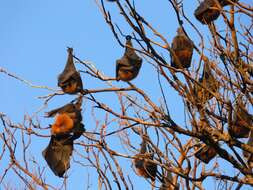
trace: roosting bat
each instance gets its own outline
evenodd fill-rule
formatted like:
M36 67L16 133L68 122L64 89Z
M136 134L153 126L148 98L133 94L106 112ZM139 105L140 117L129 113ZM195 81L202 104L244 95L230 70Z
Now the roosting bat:
M47 116L50 117L56 116L55 123L51 127L51 133L52 133L50 142L46 149L42 153L49 166L56 176L62 177L65 172L70 166L70 158L72 154L73 148L73 141L79 138L85 130L84 125L80 122L82 121L81 108L81 98L75 103L70 103L62 107L53 110L47 113Z
M217 155L217 153L215 149L215 148L212 147L207 145L205 145L200 148L198 150L195 154L196 157L200 160L207 164Z
M203 24L208 24L215 20L219 17L220 13L219 7L216 3L215 0L205 0L203 1L202 1L195 11L194 14L197 19ZM232 5L230 4L235 3L239 1L240 0L218 0L218 3L219 1L221 7L223 7L227 5Z
M81 136L81 135L80 131L79 133L68 134L52 135L49 144L46 149L42 152L42 154L50 168L54 173L56 176L63 177L64 173L69 169L70 165L70 158L72 154L73 148L73 141ZM85 132L83 124L79 124L82 126L83 130L82 132Z
M129 81L137 77L138 74L142 64L142 58L140 58L132 48L131 36L127 35L129 36L126 36L126 45L125 52L122 58L116 61L116 78L118 82L120 80L125 81Z
M202 1L195 11L194 14L197 19L203 24L208 24L215 20L219 17L220 13L220 10L219 10L217 5L215 1L216 0L205 0L203 1Z
M68 57L66 65L63 71L58 77L58 86L62 88L63 92L70 94L75 94L83 90L83 86L82 81L80 75L80 73L76 70L73 59L73 51L72 47L67 49L68 53Z
M81 123L82 119L81 110L82 99L80 98L79 98L76 103L70 103L63 106L59 108L49 111L46 116L48 117L52 117L56 116L55 121L55 122L51 127L52 133L53 135L62 134L73 132L82 132L83 130Z
M172 49L175 54L176 55L179 62L180 63L177 63L175 58L171 53L171 66L178 69L185 68L189 68L191 64L191 62L193 51L193 44L191 40L185 35L181 27L177 29L177 34L174 38L172 42Z
M198 82L203 86L201 86L195 83L194 86L194 92L198 100L198 103L204 103L212 98L213 98L213 94L211 94L214 93L218 92L219 88L219 83L215 78L213 75L211 70L207 62L206 64L205 62L202 75ZM211 93L209 91L213 92Z
M235 109L235 110L233 113L232 123L229 126L228 131L231 136L235 138L246 138L249 136L250 130L251 129L253 128L253 120L252 116L248 113L243 102L242 101L241 97L239 97L236 102Z
M156 164L152 162L153 158L149 153L147 153L146 141L144 139L141 145L140 153L134 156L138 157L133 160L134 167L135 165L136 173L140 176L141 176L145 178L150 178L152 182L153 181L155 180L157 170L157 166Z

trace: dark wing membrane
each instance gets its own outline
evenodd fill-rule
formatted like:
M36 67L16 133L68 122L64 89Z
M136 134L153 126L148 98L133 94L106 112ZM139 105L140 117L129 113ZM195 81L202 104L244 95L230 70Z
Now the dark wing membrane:
M116 73L116 78L118 81L118 76L119 78L118 74L121 63L121 59L118 59L116 62L116 70L115 75Z
M68 104L67 104L59 108L54 109L46 113L46 117L54 117L57 113L61 114L62 113L67 113L65 112L70 113L75 112L76 108L74 104L70 103Z
M73 141L67 137L55 138L57 137L52 136L50 142L48 146L42 153L46 161L50 168L54 173L56 175L60 177L62 177L66 171L70 166L70 158L72 154L73 148Z
M253 127L253 121L251 116L247 111L241 99L239 98L236 103L234 112L233 113L233 121L231 126L229 126L229 131L230 135L236 138L246 138L249 136L251 128Z
M77 71L73 70L69 70L69 71L61 73L58 77L58 86L62 87L60 86L65 83L72 77L77 73L79 73Z
M65 67L63 71L59 76L58 79L58 83L63 83L67 80L76 72L77 72L75 67L74 65L73 56L72 52L73 54L73 50L72 48L68 48L68 56L67 61Z
M157 165L155 164L150 160L146 160L144 165L144 169L145 169L149 178L151 178L151 180L155 180L156 175L157 171Z
M196 157L200 160L207 164L217 155L216 150L212 147L205 145L199 149L195 154Z

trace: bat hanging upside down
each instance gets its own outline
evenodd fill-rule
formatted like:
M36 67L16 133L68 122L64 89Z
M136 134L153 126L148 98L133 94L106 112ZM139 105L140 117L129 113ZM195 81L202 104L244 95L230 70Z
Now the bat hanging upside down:
M172 46L171 48L177 58L178 62L177 62L175 57L171 53L171 66L178 69L187 68L189 68L191 64L192 57L193 51L193 44L191 40L185 35L182 28L180 26L177 31L177 35L174 38L172 42Z
M214 97L213 94L212 93L214 93L218 93L220 84L218 80L213 76L211 69L208 64L210 63L204 63L204 66L202 75L198 82L202 85L203 86L201 86L196 83L194 83L194 91L195 97L196 97L198 102L196 103L203 105L212 98ZM211 93L210 93L209 91L213 92Z
M63 92L70 94L75 94L83 90L83 86L80 74L76 69L74 64L73 57L73 51L72 47L67 49L68 53L68 57L66 65L63 71L58 77L58 86L62 88Z
M133 48L131 40L131 36L127 35L129 36L126 36L126 45L125 52L122 58L117 60L116 63L116 80L119 81L119 80L126 81L130 81L135 78L136 78L138 74L142 64L142 58L141 58L138 56Z
M217 154L216 150L214 150L216 149L212 147L207 145L203 145L203 146L199 148L195 154L195 155L198 159L202 161L206 164L208 164Z
M47 117L51 117L55 116L55 123L51 127L51 138L48 146L42 153L49 166L54 173L56 175L60 177L64 175L65 171L70 167L70 158L72 154L73 148L73 141L77 139L81 136L84 131L85 133L84 125L80 122L82 122L81 107L81 98L75 104L71 103L64 106L51 111L47 113Z
M253 127L253 121L252 117L248 112L245 106L246 106L245 102L243 102L242 97L238 97L236 101L236 102L233 114L232 115L231 123L228 127L228 131L232 138L248 138L249 135L251 130Z
M139 154L135 155L136 157L133 161L133 163L135 167L136 173L140 176L144 177L145 178L150 178L153 183L155 180L157 170L157 166L156 164L152 162L153 158L149 153L147 153L146 141L144 139L141 145L141 149Z
M209 24L215 20L219 17L221 11L220 8L222 8L225 6L230 5L239 1L240 0L218 0L220 7L219 6L215 0L206 0L202 1L195 11L194 14L197 19L203 24Z

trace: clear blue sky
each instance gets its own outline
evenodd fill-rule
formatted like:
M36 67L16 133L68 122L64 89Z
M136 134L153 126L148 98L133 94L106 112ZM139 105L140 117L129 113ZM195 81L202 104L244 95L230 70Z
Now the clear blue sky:
M116 41L93 0L21 0L17 1L11 0L6 1L0 0L0 66L12 73L31 82L36 85L45 85L57 89L57 76L63 69L66 59L66 47L69 46L74 48L75 55L82 59L91 61L101 70L109 76L115 76L115 60L121 57L123 50ZM14 79L0 73L0 84L1 88L0 103L0 112L5 113L13 122L22 123L24 118L24 114L32 115L35 112L43 105L43 101L37 99L38 96L47 95L50 91L42 89L38 89L32 88ZM163 0L149 1L136 1L137 10L139 8L141 13L171 42L178 26L174 13L170 7L168 1ZM147 93L152 92L152 97L155 102L159 102L160 94L152 76L156 79L155 71L151 71L151 66L144 62L144 64L139 77L133 81L134 84L142 86ZM69 189L79 189L85 186L87 178L87 170L82 168L80 170L73 162L70 170ZM179 100L173 92L166 85L167 96L169 100L169 104L173 118L183 125L183 108L178 109ZM75 97L66 95L61 97L56 97L49 103L49 107L38 114L38 118L42 125L47 126L50 122L43 117L45 111L66 103ZM47 144L49 139L42 139L35 136L31 153L36 155L36 159L44 166L47 165L40 154ZM193 15L196 3L196 1L186 0L184 6L187 13L192 20L196 25L201 27L201 31L205 31L204 26L197 22ZM125 33L130 33L132 32L118 15L118 11L113 3L106 3L107 7L112 10L115 20L119 22ZM88 114L84 116L84 120L87 130L91 130L96 126L91 117L92 116ZM94 83L84 76L83 81L86 88L97 88L101 83ZM51 171L47 167L47 175L53 183L58 184L63 180L54 176ZM142 190L147 183L139 177L135 177L134 180ZM102 94L108 104L114 104L109 94ZM125 163L129 169L129 173L132 173L129 160ZM96 189L96 180L94 180L91 189ZM13 181L13 186L18 187L19 184ZM89 112L90 108L84 108L85 112ZM117 86L124 86L125 84L121 82ZM89 173L91 178L96 174ZM78 69L83 69L79 65ZM191 37L195 39L196 35Z

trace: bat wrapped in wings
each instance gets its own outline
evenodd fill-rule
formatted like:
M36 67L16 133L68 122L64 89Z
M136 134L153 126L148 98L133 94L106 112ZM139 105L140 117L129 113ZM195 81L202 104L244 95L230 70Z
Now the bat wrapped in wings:
M117 60L116 63L116 78L119 82L119 80L126 81L130 81L135 78L136 78L138 74L142 64L142 58L141 58L138 56L133 48L131 40L131 36L127 35L129 36L126 36L126 47L125 52L122 58Z
M66 65L63 71L58 77L58 86L62 88L63 92L70 94L75 94L83 90L83 86L80 74L76 69L74 64L73 57L73 51L72 47L67 49L68 53L68 57Z
M232 123L229 125L228 130L229 133L232 137L237 138L246 138L249 136L251 128L252 130L253 128L253 120L252 116L248 113L246 108L245 107L245 102L244 104L241 95L237 100L236 102L235 109L232 116Z
M212 147L207 145L205 145L201 146L195 153L195 156L200 160L207 164L217 155L217 153L215 149L215 148Z
M171 53L171 66L178 69L187 68L189 68L191 64L191 61L193 53L193 44L191 40L185 35L182 28L181 27L177 29L177 34L174 38L172 42L172 46L171 48L177 58L178 62L177 62L175 57Z
M218 92L220 83L216 80L212 73L211 69L208 64L210 63L205 63L204 66L202 75L200 78L198 82L202 85L201 86L196 83L194 85L194 93L197 99L199 105L203 105L204 104L214 96L212 95ZM211 92L213 93L210 93Z
M240 0L217 0L218 1L216 3L216 0L215 0L206 0L202 1L195 11L194 14L197 19L203 24L209 24L213 21L217 19L219 17L220 13L219 7L217 3L218 2L220 4L221 8L225 6L230 5L239 1Z
M202 1L195 11L194 14L197 19L203 24L210 24L210 23L218 18L220 14L220 11L215 1L216 0L205 0L203 1Z
M152 162L153 158L153 156L149 153L147 151L147 144L146 140L143 139L143 141L141 144L141 146L140 153L135 155L136 157L133 161L133 163L135 167L136 173L140 176L144 177L145 178L150 178L154 183L157 171L157 166L156 164Z

